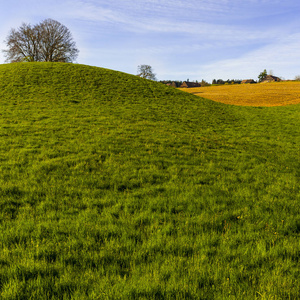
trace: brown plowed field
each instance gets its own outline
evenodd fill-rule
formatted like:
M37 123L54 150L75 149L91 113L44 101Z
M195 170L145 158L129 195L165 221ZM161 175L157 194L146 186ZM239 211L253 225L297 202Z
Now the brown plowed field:
M300 81L287 81L285 82L264 83L252 84L244 84L226 85L190 88L182 88L181 90L191 93L198 96L227 104L246 106L262 106L266 107L277 106L282 106L294 104L300 104Z

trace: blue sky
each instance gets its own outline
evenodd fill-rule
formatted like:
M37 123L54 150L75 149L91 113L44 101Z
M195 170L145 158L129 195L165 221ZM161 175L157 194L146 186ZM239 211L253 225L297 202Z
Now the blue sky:
M23 22L35 24L47 18L53 18L69 28L80 52L77 61L79 63L107 68L137 75L137 65L148 64L152 66L159 80L206 80L210 82L214 79L257 79L258 74L265 69L272 70L273 74L289 80L300 74L300 0L193 0L189 1L177 0L116 0L112 1L102 0L54 0L50 1L32 0L1 0L0 21L0 50L5 48L4 41L11 28L18 28ZM4 63L5 58L0 52L0 63Z

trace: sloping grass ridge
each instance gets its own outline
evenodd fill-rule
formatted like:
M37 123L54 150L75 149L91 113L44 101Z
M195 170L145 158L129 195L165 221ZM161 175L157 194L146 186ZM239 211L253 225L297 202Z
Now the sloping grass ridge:
M230 106L204 99L139 77L105 69L81 65L54 63L19 63L0 66L0 299L257 299L300 299L299 283L300 191L300 105L268 108Z

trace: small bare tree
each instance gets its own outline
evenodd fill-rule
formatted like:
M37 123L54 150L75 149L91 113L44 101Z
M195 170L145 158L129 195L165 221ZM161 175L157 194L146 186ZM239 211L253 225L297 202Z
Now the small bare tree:
M298 76L295 76L294 80L296 81L300 81L300 75L296 75Z
M138 76L143 78L152 80L156 80L156 74L154 74L151 66L149 65L139 65L138 68L138 74L137 74Z
M12 28L6 40L7 49L3 51L6 57L6 61L10 62L33 61L65 62L71 62L77 58L79 52L68 28L56 21L51 19L47 19L34 26L23 23L17 30Z

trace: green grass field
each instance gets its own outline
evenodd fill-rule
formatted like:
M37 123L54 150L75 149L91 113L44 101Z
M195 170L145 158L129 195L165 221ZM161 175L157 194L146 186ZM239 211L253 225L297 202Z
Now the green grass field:
M100 68L71 64L49 63L19 63L0 66L0 299L299 299L300 219L300 105L268 108L231 106L211 101L135 76Z

